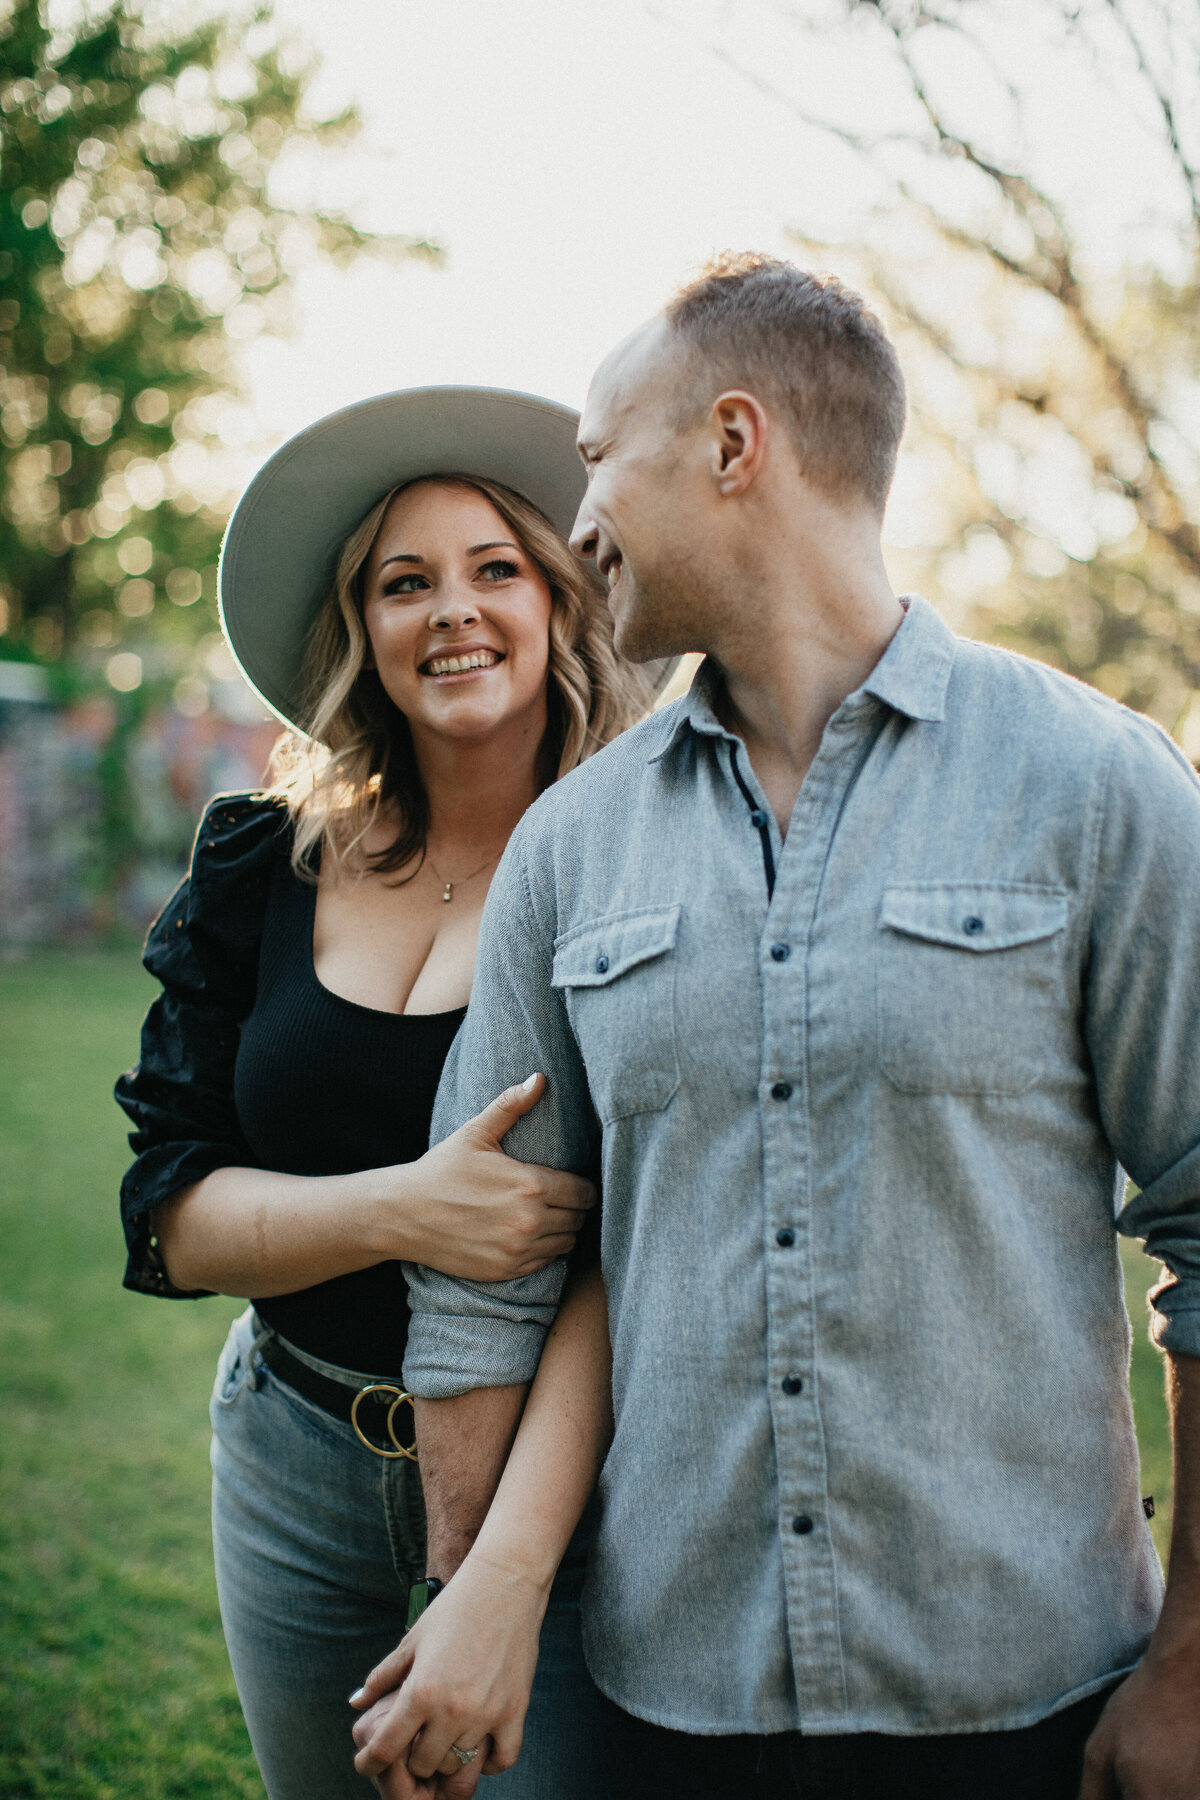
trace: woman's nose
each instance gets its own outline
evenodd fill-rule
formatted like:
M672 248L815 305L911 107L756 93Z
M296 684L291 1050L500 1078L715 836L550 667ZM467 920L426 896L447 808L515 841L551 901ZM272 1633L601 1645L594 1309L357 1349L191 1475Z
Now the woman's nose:
M445 631L469 625L477 621L480 614L473 595L443 589L439 595L429 618L432 629Z

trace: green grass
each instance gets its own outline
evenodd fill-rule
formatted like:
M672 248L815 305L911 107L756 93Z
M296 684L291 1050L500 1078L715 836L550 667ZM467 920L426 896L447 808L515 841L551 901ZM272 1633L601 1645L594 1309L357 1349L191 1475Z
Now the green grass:
M40 958L0 968L0 1582L0 1797L16 1800L263 1800L220 1637L208 1536L207 1396L217 1353L235 1302L165 1303L124 1293L119 1284L124 1258L114 1199L126 1153L120 1115L108 1096L114 1074L135 1057L139 1017L154 990L130 958ZM1135 1246L1124 1246L1134 1328L1133 1392L1143 1454L1143 1490L1157 1497L1156 1535L1162 1548L1169 1521L1169 1465L1160 1364L1146 1341L1143 1296L1154 1271Z
M1133 1328L1132 1361L1130 1383L1142 1465L1142 1494L1154 1498L1155 1514L1150 1527L1165 1567L1170 1533L1172 1488L1171 1453L1165 1396L1162 1358L1149 1342L1147 1328L1149 1316L1145 1296L1161 1272L1159 1265L1147 1258L1138 1244L1122 1239L1120 1243L1128 1306Z
M116 1072L136 1056L138 1023L153 988L131 958L37 959L0 969L0 1506L0 1794L7 1800L211 1800L262 1796L220 1635L208 1533L207 1396L217 1353L236 1302L162 1303L122 1291L123 1250L114 1197L127 1156L120 1114L108 1095Z

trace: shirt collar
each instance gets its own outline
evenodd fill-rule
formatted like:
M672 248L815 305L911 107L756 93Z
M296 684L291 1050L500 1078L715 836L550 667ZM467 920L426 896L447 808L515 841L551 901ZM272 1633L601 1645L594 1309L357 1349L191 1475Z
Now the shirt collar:
M711 658L706 657L697 671L690 688L662 717L662 727L648 760L652 763L662 759L688 729L701 735L734 739L715 715L714 700L721 681L720 671Z
M915 594L900 597L906 614L884 653L860 689L911 718L927 722L939 722L944 718L946 693L955 653L955 635L925 598Z
M954 656L955 636L930 604L919 595L901 596L906 614L882 656L856 694L868 694L908 717L927 722L939 722L944 718L946 692ZM659 761L688 729L700 735L733 739L715 714L714 703L721 676L711 658L704 659L689 690L663 717L663 728L647 761ZM852 695L843 704L849 707L857 696Z

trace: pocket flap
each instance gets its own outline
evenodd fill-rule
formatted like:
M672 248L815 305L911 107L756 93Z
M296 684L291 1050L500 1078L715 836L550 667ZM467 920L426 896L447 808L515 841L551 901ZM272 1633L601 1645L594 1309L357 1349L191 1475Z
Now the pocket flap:
M916 938L978 952L1001 950L1047 938L1066 928L1069 902L1066 889L1019 883L916 883L885 888L878 927Z
M681 907L677 904L667 907L633 909L580 925L556 941L551 984L557 988L600 987L618 978L633 967L674 949Z

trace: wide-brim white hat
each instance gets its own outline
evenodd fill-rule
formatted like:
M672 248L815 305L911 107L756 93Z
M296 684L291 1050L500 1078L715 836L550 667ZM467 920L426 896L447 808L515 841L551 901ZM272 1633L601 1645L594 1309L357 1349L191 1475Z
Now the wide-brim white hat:
M404 483L433 474L462 474L494 479L531 501L565 538L569 535L587 482L576 448L577 413L541 397L500 389L448 386L403 390L352 404L304 428L276 451L252 479L233 512L223 541L218 578L221 624L243 676L270 709L288 725L299 726L303 716L302 664L308 633L333 580L338 553L346 538L383 494ZM661 688L674 667L656 664L648 673Z

